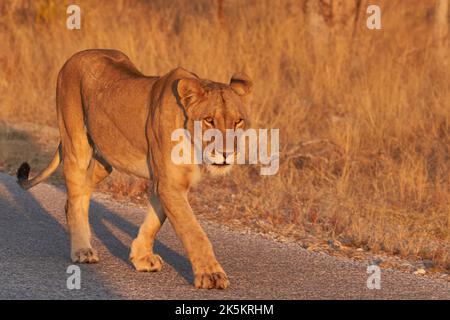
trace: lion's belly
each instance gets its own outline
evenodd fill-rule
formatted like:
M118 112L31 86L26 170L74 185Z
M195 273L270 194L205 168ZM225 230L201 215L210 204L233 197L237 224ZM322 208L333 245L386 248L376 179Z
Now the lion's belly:
M149 178L149 173L147 161L147 154L130 146L127 140L118 135L114 135L114 144L107 142L105 137L92 138L98 152L113 168L119 171L142 178Z
M98 98L90 104L87 113L87 129L96 148L102 157L114 168L120 171L143 178L149 178L148 161L148 143L146 137L146 121L148 113L147 101L144 98L140 99L135 98L143 95L136 95L132 104L129 95L114 96L110 95L104 99ZM145 93L145 98L149 95Z

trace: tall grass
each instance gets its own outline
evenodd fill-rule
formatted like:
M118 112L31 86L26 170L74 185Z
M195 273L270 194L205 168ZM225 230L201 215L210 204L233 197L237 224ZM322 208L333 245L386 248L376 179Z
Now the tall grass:
M67 58L79 50L90 48L112 48L123 50L146 75L162 74L180 65L206 78L226 83L233 72L243 70L253 77L255 85L251 107L254 126L281 128L281 165L279 173L272 177L260 177L256 168L237 168L227 183L219 179L209 179L191 197L200 209L200 198L210 203L207 212L216 207L213 198L222 204L215 218L238 221L267 231L272 230L301 239L309 237L340 239L355 245L408 257L431 259L437 265L449 269L450 191L450 81L448 52L440 50L432 38L435 1L381 1L383 31L370 31L364 28L365 20L353 36L343 29L330 35L311 29L303 1L235 0L215 1L137 1L78 1L82 11L82 30L70 31L65 28L67 1L5 1L1 2L0 39L0 118L17 122L28 121L55 126L55 85L57 72ZM224 184L230 192L223 192Z

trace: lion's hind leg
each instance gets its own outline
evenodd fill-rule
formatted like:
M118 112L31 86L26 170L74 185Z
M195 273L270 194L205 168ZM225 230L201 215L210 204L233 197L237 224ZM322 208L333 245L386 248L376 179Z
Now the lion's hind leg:
M69 157L64 160L64 174L66 182L67 192L66 215L71 243L71 258L73 262L86 263L93 263L98 262L98 257L96 252L91 245L91 234L88 217L89 199L92 191L92 187L88 177L89 159L82 161L74 161ZM80 155L77 160L82 160Z
M91 247L91 234L88 215L90 198L92 191L96 184L107 176L111 171L110 166L97 159L87 132L85 111L83 105L83 88L80 88L82 73L81 61L78 56L69 60L59 72L57 86L57 103L58 121L61 138L61 152L63 164L63 169L67 191L66 215L71 244L71 257L74 262L87 263L94 263L98 261L97 252Z
M64 166L64 173L66 178L66 182L68 197L66 208L66 213L68 226L71 239L71 258L73 262L86 263L96 263L99 259L96 251L91 244L91 232L89 222L89 205L92 192L95 186L101 181L108 176L111 171L111 167L106 166L94 158L90 158L89 165L85 168L81 167L76 163L70 161L65 161Z

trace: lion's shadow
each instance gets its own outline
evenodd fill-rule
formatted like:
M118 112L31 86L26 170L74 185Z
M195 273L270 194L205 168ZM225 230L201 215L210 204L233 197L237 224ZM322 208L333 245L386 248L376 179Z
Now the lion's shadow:
M52 256L59 260L70 263L70 250L69 239L65 226L60 224L56 218L51 215L31 193L20 188L13 177L1 174L0 189L3 189L12 196L13 203L0 197L1 227L2 233L0 235L3 245L10 248L17 247L24 248L16 251L22 254L32 255L38 251L40 256ZM112 255L126 263L130 268L134 269L129 259L130 248L121 241L107 226L113 226L133 239L137 235L139 226L127 220L118 213L108 208L95 199L91 199L89 218L92 232L96 237ZM170 248L157 238L154 243L154 251L161 256L165 263L169 265L189 283L193 283L193 273L187 258ZM42 233L52 232L52 240L46 240ZM10 243L7 236L11 233L13 237L18 244ZM56 193L65 194L64 188L57 186ZM63 204L60 211L64 210Z
M138 226L110 210L100 203L92 198L90 206L90 215L91 229L96 236L110 252L111 254L127 263L129 266L134 268L131 264L129 258L130 248L123 244L109 229L105 223L106 222L116 227L128 235L132 238L135 238L138 232L139 227ZM170 248L159 240L157 238L154 243L154 249L155 253L160 255L164 261L166 263L173 267L185 280L191 283L193 282L193 274L188 259Z

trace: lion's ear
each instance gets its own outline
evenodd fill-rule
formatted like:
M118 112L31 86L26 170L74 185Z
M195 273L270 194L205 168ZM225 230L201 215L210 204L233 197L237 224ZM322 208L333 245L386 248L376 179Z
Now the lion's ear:
M182 104L186 109L189 104L200 99L204 96L205 92L199 80L192 78L182 78L177 81L177 93Z
M241 96L245 96L251 93L251 88L252 90L253 83L248 76L244 73L237 73L232 76L232 77L230 81L230 85L234 92Z

